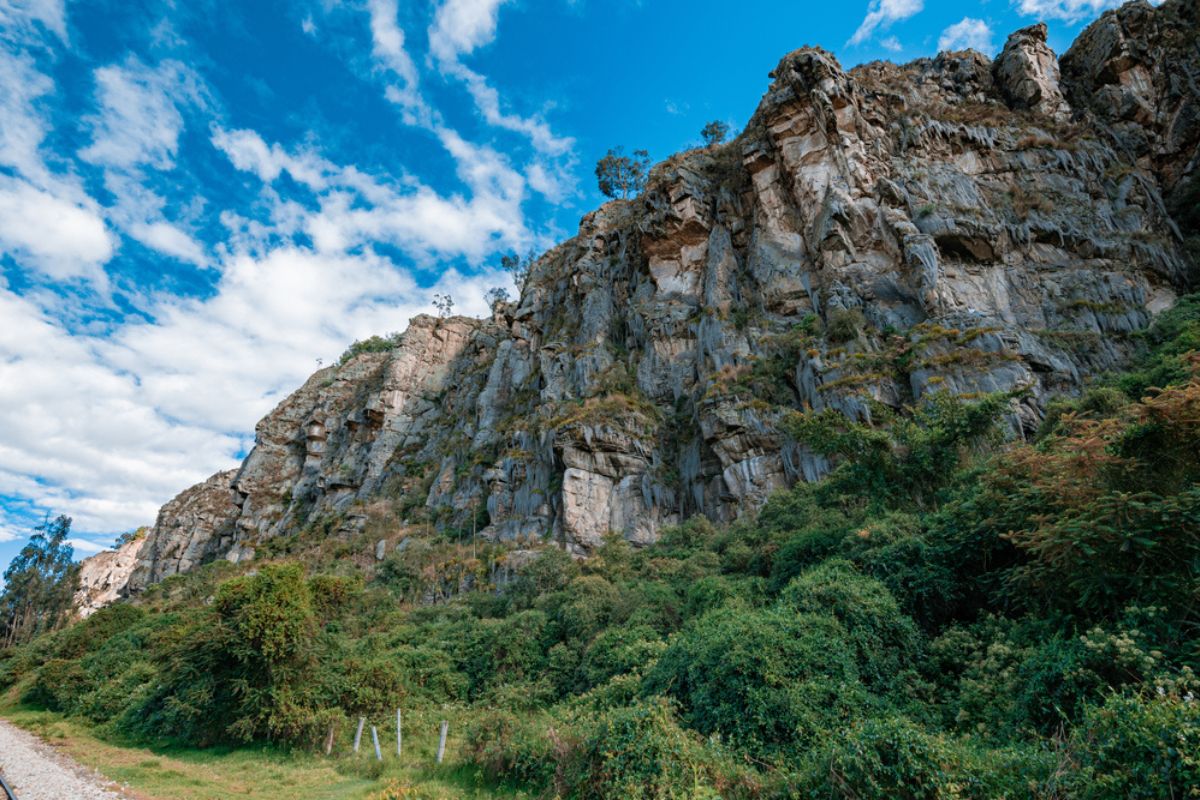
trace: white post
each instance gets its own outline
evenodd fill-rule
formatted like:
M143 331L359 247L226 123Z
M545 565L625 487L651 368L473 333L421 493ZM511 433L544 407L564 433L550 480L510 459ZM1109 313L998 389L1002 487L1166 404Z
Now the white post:
M402 719L401 710L397 708L396 715L396 726L397 746L396 751L399 758L402 754Z
M444 720L441 723L440 736L436 759L438 764L441 764L443 761L448 730L448 721Z
M359 752L362 733L365 722L365 717L360 717L356 732L354 739L353 750L356 755Z
M382 757L378 738L376 726L372 725L371 728L371 733L375 754L378 761L382 761Z

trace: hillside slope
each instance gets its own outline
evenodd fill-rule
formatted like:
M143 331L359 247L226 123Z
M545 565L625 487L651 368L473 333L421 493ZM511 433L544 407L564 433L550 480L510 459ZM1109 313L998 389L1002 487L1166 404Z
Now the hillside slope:
M994 63L976 52L945 53L902 66L875 62L847 72L825 50L805 48L783 57L752 119L735 142L676 155L655 167L645 192L634 200L610 202L582 220L578 234L536 260L518 303L500 306L491 320L416 318L391 351L359 354L319 372L257 425L256 447L239 469L191 488L164 507L128 583L129 592L218 557L243 561L276 536L318 527L333 536L355 536L387 501L392 544L411 526L431 524L505 542L550 538L576 554L589 554L611 530L637 545L654 542L663 528L698 514L723 523L755 510L777 489L825 475L830 463L786 434L780 423L789 412L833 409L861 422L943 391L962 396L1026 389L1009 414L1016 435L1035 430L1052 396L1078 393L1089 377L1125 365L1139 331L1191 284L1196 271L1196 156L1200 133L1196 3L1171 1L1155 9L1142 1L1104 15L1057 61L1039 25L1016 32Z

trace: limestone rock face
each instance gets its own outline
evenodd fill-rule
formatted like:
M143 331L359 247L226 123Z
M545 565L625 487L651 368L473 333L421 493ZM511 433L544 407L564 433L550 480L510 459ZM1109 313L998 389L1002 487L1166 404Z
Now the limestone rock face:
M1057 58L1046 42L1047 30L1045 23L1038 24L1018 31L1011 35L994 65L995 81L1012 107L1018 109L1030 109L1064 121L1071 112L1060 87L1060 72Z
M430 524L508 542L547 538L582 556L612 533L642 545L693 514L724 522L752 512L776 489L823 476L831 465L787 437L780 421L794 411L831 409L865 422L880 408L909 406L936 392L970 394L1026 388L1010 419L1014 437L1036 428L1049 396L1078 391L1089 376L1122 366L1134 351L1133 335L1194 282L1197 264L1182 244L1193 232L1173 201L1195 176L1200 128L1194 75L1200 75L1196 4L1170 0L1157 8L1140 2L1106 14L1084 32L1058 65L1039 25L1014 33L996 63L971 50L898 65L877 62L847 71L826 51L809 47L784 56L744 133L728 144L684 152L656 166L641 197L608 203L582 219L578 234L538 258L518 302L500 305L490 320L418 318L390 352L361 354L318 372L258 425L255 449L236 473L217 476L166 505L143 551L131 590L217 556L244 560L272 538L301 531L350 539L364 529L382 504L400 524ZM373 528L363 554L390 536Z
M234 526L238 510L234 504L231 483L236 471L219 472L207 480L182 492L161 509L156 522L139 551L137 563L128 579L128 590L138 591L171 575L187 571L228 552L234 544Z
M147 537L140 537L126 543L117 549L102 552L85 559L80 563L77 589L74 599L74 605L81 618L86 618L101 608L114 602L122 595L139 560L140 553L147 541Z

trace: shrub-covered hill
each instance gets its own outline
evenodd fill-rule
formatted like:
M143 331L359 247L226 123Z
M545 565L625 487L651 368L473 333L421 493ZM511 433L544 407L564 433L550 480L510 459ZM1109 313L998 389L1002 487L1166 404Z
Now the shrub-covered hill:
M133 601L114 604L81 623L0 653L0 683L25 701L91 722L101 734L191 745L267 740L319 751L331 725L344 752L359 714L384 727L398 708L437 715L449 704L468 730L450 758L472 762L493 784L520 787L531 796L591 798L745 797L916 798L1180 798L1200 796L1200 635L1200 298L1191 296L1160 317L1143 338L1142 366L1054 406L1035 442L1013 443L996 435L1007 396L952 400L942 395L867 428L830 415L796 415L793 434L839 463L828 479L775 494L754 520L719 528L700 517L669 530L654 546L636 550L615 536L584 562L548 547L499 589L483 580L502 553L435 534L391 555L373 572L332 556L330 539L298 532L254 565L215 564L162 582ZM475 587L447 597L446 586Z

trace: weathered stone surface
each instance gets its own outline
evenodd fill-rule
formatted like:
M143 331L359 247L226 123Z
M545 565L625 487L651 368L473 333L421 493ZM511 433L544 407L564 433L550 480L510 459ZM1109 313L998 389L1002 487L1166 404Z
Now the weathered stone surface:
M826 51L809 47L783 57L747 129L733 143L681 153L656 166L640 198L608 203L582 219L578 234L537 259L518 303L502 304L490 320L417 318L393 351L361 355L320 371L259 424L255 448L236 475L192 489L163 509L131 589L217 556L248 559L267 538L318 525L331 536L356 536L369 522L368 505L386 501L400 524L428 522L502 541L551 538L578 555L587 554L611 531L637 544L654 541L662 527L700 513L720 522L754 510L773 490L826 474L830 465L787 438L779 423L789 411L830 409L867 421L879 403L895 409L942 390L961 394L1028 389L1012 416L1015 436L1036 426L1048 395L1078 391L1089 376L1121 366L1133 351L1132 335L1194 282L1196 267L1169 201L1194 177L1200 129L1195 77L1200 71L1196 4L1170 0L1157 9L1140 2L1101 16L1063 57L1061 73L1038 25L1013 34L996 64L971 50L898 65L876 62L846 72ZM234 488L227 506L220 484Z
M1047 29L1045 22L1016 31L1011 35L993 67L996 82L1012 107L1018 109L1030 109L1062 121L1070 115L1070 108L1061 91L1058 59L1046 43Z
M80 617L84 618L117 600L122 594L139 560L139 554L148 540L143 536L127 542L119 548L102 552L85 559L79 564L78 587L73 603Z
M219 472L207 480L182 492L160 510L156 523L147 536L144 545L138 550L138 561L128 581L128 589L135 592L174 574L180 573L227 554L234 543L234 527L238 512L231 487L235 471Z

